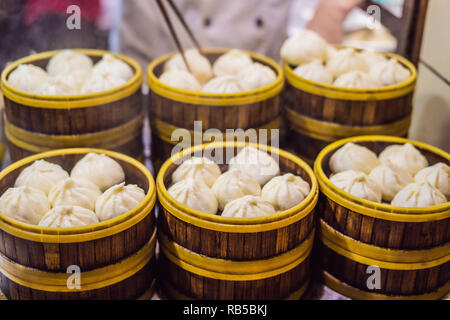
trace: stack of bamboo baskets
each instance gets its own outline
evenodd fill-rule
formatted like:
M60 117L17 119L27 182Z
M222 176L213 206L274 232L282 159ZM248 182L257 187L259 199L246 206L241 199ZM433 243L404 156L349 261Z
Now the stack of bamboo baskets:
M50 58L60 51L50 51L29 56L18 60L6 67L2 73L1 78L2 91L5 98L5 132L8 140L11 160L16 161L29 155L54 149L77 147L90 147L114 150L130 155L137 159L141 159L143 155L142 136L142 125L144 116L141 91L142 77L142 72L138 63L132 59L121 55L113 54L118 58L127 63L134 71L134 76L125 85L106 91L87 95L65 96L46 96L36 95L16 90L7 83L8 76L21 64L32 64L45 68ZM96 63L107 51L88 49L77 49L87 55Z
M326 285L343 294L355 299L437 299L446 295L450 289L450 202L436 206L424 208L400 208L385 204L380 204L357 198L339 189L331 183L328 178L331 173L328 162L333 153L346 143L352 142L366 147L379 154L387 145L411 143L427 158L430 165L440 162L450 165L450 155L441 150L419 142L401 138L385 136L363 136L340 140L331 144L321 151L314 165L314 170L317 177L321 192L318 208L320 222L318 227L319 241L318 251L319 263L322 269L321 276ZM374 278L379 276L378 283Z
M117 161L125 171L126 183L136 184L147 192L144 200L134 209L118 217L90 226L63 229L57 228L44 228L20 222L0 213L0 264L1 290L8 299L20 300L39 299L125 299L150 298L153 293L153 285L156 269L155 262L156 229L153 209L156 199L155 183L149 171L139 162L127 156L114 152L98 149L60 149L28 157L11 165L0 173L0 194L13 185L21 171L36 160L43 159L61 165L65 170L70 170L76 162L89 152L103 153Z
M234 94L213 94L183 90L168 86L157 80L163 71L164 63L174 55L172 54L166 55L155 60L150 64L147 72L148 84L150 89L149 110L152 134L152 159L157 169L164 161L171 156L171 152L175 145L184 142L182 146L185 150L194 145L194 121L201 121L202 129L197 144L205 143L214 141L211 135L203 134L206 130L213 128L218 130L223 134L222 141L226 141L225 130L230 129L255 129L259 133L258 129L268 129L267 144L273 135L278 136L278 131L281 127L282 123L280 104L280 96L284 83L284 77L282 69L271 59L253 53L247 52L253 60L271 68L277 75L276 81L270 85L256 90ZM201 52L213 63L221 55L227 50L205 50ZM180 136L171 136L178 129L184 129L190 141L179 141ZM271 129L277 129L272 135Z
M207 214L191 209L175 200L167 190L171 183L172 172L177 168L178 161L202 151L209 155L211 150L222 149L223 154L235 154L246 144L242 143L213 143L192 148L171 158L164 163L157 177L157 189L159 201L162 209L159 216L159 237L161 248L161 279L164 290L169 297L181 299L297 299L301 297L307 288L310 278L310 256L313 244L315 223L314 210L318 197L318 189L316 179L311 169L300 159L285 151L263 145L254 145L256 148L279 155L281 171L299 175L311 185L311 191L302 203L290 209L271 216L256 218L231 218ZM222 170L226 169L226 165L222 165Z
M284 68L286 79L286 84L284 92L284 105L283 110L287 124L290 130L287 136L287 147L299 155L311 165L322 148L334 141L352 136L369 135L379 135L406 136L411 122L412 100L417 75L414 65L406 59L395 54L385 53L388 58L395 58L410 71L411 77L406 81L396 85L383 87L376 89L352 89L323 84L305 79L295 74L291 66L285 63Z

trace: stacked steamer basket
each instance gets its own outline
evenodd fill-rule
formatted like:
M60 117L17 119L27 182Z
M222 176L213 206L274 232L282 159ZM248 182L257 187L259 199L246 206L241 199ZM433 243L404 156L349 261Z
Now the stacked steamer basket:
M156 242L156 232L153 209L156 199L156 193L154 181L149 172L141 163L125 155L101 149L61 149L30 156L11 165L0 174L0 193L13 186L16 179L22 170L36 160L43 159L61 165L65 170L70 170L76 162L89 152L105 154L118 162L122 167L126 176L126 183L136 184L146 192L144 200L134 209L118 217L89 226L68 228L44 228L19 222L0 213L0 262L1 290L8 299L125 299L150 298L153 292L153 283L155 268L154 254ZM79 286L70 278L77 269L81 272Z
M295 74L290 64L284 63L284 71L287 79L284 94L284 107L283 111L290 129L287 140L288 147L298 154L308 162L312 164L322 148L334 141L353 136L379 134L397 136L406 136L410 125L412 108L412 99L416 81L416 70L412 63L399 55L384 52L385 57L396 59L410 71L410 79L400 84L372 89L359 89L338 87L308 80Z
M5 146L4 127L3 117L1 115L3 114L4 104L3 96L1 92L0 93L0 168L3 162L5 151Z
M322 270L321 276L325 284L340 293L355 299L437 299L446 295L450 289L450 202L435 206L423 208L402 208L357 198L337 188L328 178L330 174L329 159L344 143L351 142L364 146L378 154L388 145L411 143L426 157L430 165L440 162L450 165L450 155L438 149L425 144L401 138L384 136L363 136L341 140L331 144L321 151L315 163L314 167L321 191L318 207L320 218L318 231L320 242L318 254ZM379 278L379 289L370 285L375 278L369 279L372 275Z
M310 184L311 190L304 201L288 210L269 216L254 218L233 218L203 213L189 208L174 199L168 192L172 174L177 167L176 162L203 150L205 156L213 150L233 156L244 147L245 143L233 143L229 142L197 146L170 158L163 165L157 177L157 191L162 210L159 217L159 237L161 249L162 287L168 296L179 299L299 299L307 288L310 277L310 258L314 237L315 216L314 211L318 198L318 188L315 176L307 164L291 154L279 149L261 145L254 146L269 153L278 155L281 172L289 172L301 177ZM222 172L226 170L227 165L221 165Z
M260 63L271 68L276 74L276 80L272 84L256 90L230 94L215 94L189 91L170 87L158 80L163 71L164 63L171 58L173 54L166 55L157 59L150 64L147 73L150 90L150 97L149 110L152 133L152 159L157 168L170 156L173 148L178 142L179 136L172 138L172 133L177 129L181 128L186 129L192 141L183 147L189 147L194 144L194 121L201 121L202 131L212 128L217 129L224 133L228 129L241 129L246 130L252 128L259 134L259 129L267 129L267 143L269 143L272 136L278 133L271 133L271 129L280 129L281 125L280 94L284 84L283 70L273 60L253 53L247 52L254 62ZM219 56L227 52L227 50L203 50L202 54L213 64ZM214 141L211 136L205 135L197 139L199 143Z
M92 147L113 150L127 154L136 158L142 157L143 151L141 135L142 135L143 111L141 91L142 77L141 69L138 63L128 57L114 54L114 56L125 62L132 68L134 75L126 84L106 91L91 94L67 96L47 96L28 93L14 89L7 81L9 74L15 70L20 64L31 64L45 68L49 59L61 51L50 51L29 56L10 64L3 72L1 78L2 91L5 97L5 130L9 145L11 160L16 161L29 155L54 149L76 147ZM101 59L108 51L85 49L73 50L83 53L90 57L94 63Z

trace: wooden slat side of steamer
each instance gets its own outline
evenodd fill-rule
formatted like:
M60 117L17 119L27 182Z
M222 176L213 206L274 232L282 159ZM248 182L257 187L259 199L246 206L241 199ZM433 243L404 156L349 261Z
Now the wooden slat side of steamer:
M136 160L122 154L100 149L80 149L61 149L35 155L16 162L2 172L0 176L0 194L13 186L16 179L22 170L36 160L43 159L60 165L69 172L76 162L89 152L103 153L117 161L124 168L127 184L136 184L146 192L146 197L136 208L116 218L91 226L65 229L43 228L18 222L0 213L0 267L2 291L8 299L136 299L151 287L154 278L155 266L154 252L156 243L156 228L153 208L156 200L156 191L154 182L148 170ZM66 272L75 265L81 273L80 288L70 289L67 285L68 276L72 275Z
M300 176L310 184L311 192L300 205L272 216L246 219L222 217L218 215L209 215L188 208L171 197L167 191L171 183L172 172L177 168L176 162L204 149L209 151L218 148L226 155L236 154L246 143L216 143L197 147L166 161L160 170L157 180L157 188L161 211L158 222L161 248L164 257L160 260L166 272L163 276L164 285L172 296L179 298L184 296L197 299L280 299L300 297L306 288L310 273L310 257L314 236L314 210L319 195L315 177L310 168L305 163L295 156L282 150L261 145L253 145L278 157L282 174L289 172ZM221 165L222 172L227 169L227 165Z
M318 231L320 242L318 253L318 259L323 269L322 276L323 280L337 291L355 298L366 299L436 299L445 295L450 288L450 202L437 206L425 208L406 208L394 207L387 204L379 204L354 197L334 186L328 178L331 173L329 166L329 160L333 153L346 143L351 142L367 147L378 154L386 147L393 144L412 143L427 158L430 166L440 161L450 166L450 155L439 149L414 141L402 138L383 136L364 136L340 140L323 149L316 160L314 168L321 190L318 207L320 219ZM374 271L367 272L370 266L380 267L380 288L370 290L367 284L368 278Z
M47 96L35 95L16 90L7 83L8 76L21 64L31 64L45 68L50 58L60 51L50 51L33 55L17 60L3 70L1 78L2 91L5 97L5 127L10 149L12 162L29 155L61 148L86 147L101 148L122 152L137 158L142 156L142 136L141 132L144 114L142 96L140 89L143 81L141 68L137 62L130 58L122 55L113 54L118 58L128 64L134 72L134 76L125 85L106 91L87 95L65 96ZM108 51L88 49L75 49L90 57L95 64Z

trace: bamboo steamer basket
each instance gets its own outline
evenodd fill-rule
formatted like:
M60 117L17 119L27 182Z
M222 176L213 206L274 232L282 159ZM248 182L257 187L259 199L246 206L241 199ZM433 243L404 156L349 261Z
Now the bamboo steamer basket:
M29 155L54 149L78 147L89 147L113 150L127 154L138 159L142 158L143 153L142 138L142 126L144 113L140 88L142 84L142 72L138 62L126 56L110 53L129 65L134 70L134 76L125 84L119 87L93 94L70 96L49 96L37 95L19 91L10 86L7 81L8 75L21 64L27 63L45 68L50 58L61 51L57 50L36 54L17 60L4 69L1 76L1 85L5 100L5 131L9 144L11 160L16 161ZM89 56L96 63L108 51L88 49L74 49Z
M450 165L450 154L426 144L402 138L385 136L362 136L340 140L331 144L321 151L314 165L321 192L318 207L320 219L318 231L320 241L318 255L322 269L321 276L324 282L334 290L355 299L435 299L445 296L450 289L450 202L441 205L424 208L407 208L395 207L384 203L380 204L355 197L334 186L328 178L330 171L328 163L333 153L347 142L351 142L365 146L379 154L387 145L411 143L427 158L430 166L440 161ZM367 270L368 266L378 266L380 270L380 289L368 290L367 280L370 275Z
M315 176L309 166L297 157L285 151L270 146L254 144L250 145L278 156L281 172L290 172L300 176L310 184L311 191L302 203L288 210L267 217L239 219L207 214L194 210L180 203L170 196L167 190L171 183L171 177L181 160L203 151L207 154L213 150L222 151L227 158L235 154L247 144L243 142L223 142L202 145L194 147L169 158L162 166L157 178L157 191L161 209L159 217L159 236L162 254L160 258L162 267L164 271L162 283L169 296L177 298L189 297L196 299L276 299L299 298L305 290L310 277L310 254L312 247L315 222L314 212L318 197L318 187ZM227 165L221 165L222 172L226 170Z
M4 158L6 146L5 142L4 129L3 117L1 115L3 114L4 106L4 102L2 93L0 91L0 168L1 168Z
M74 148L50 151L25 158L11 165L0 173L0 194L13 186L16 179L22 170L36 160L43 159L60 165L68 171L86 154L90 152L103 153L117 161L124 169L126 176L126 183L138 184L146 193L144 200L134 209L118 217L90 226L63 229L59 228L44 228L19 222L0 213L0 262L1 290L8 299L135 299L139 297L151 297L155 270L155 261L154 254L156 242L156 232L153 208L156 200L156 191L154 181L149 171L139 162L123 154L101 149ZM72 289L67 286L68 277L72 274L67 274L68 266L79 266L81 273L80 289Z
M253 128L259 133L259 129L269 130L267 137L268 144L272 136L271 129L280 129L282 124L280 100L280 93L284 85L284 78L283 71L279 65L271 59L251 52L247 52L253 60L269 67L278 75L275 82L265 87L256 90L233 94L211 94L178 89L166 85L159 81L159 77L162 73L165 62L175 54L169 54L161 57L150 63L147 73L148 84L150 89L149 111L152 134L152 159L157 168L171 155L173 147L178 143L178 137L172 140L172 133L177 129L187 129L186 134L191 136L191 142L184 145L185 150L194 144L194 121L202 121L202 133L211 128L217 129L224 133L228 129L241 129L245 130ZM228 49L210 49L201 51L213 64L218 57L228 51ZM207 134L200 138L196 144L217 141ZM223 134L222 142L226 140L225 134Z
M404 67L410 70L411 76L407 81L396 85L373 89L359 89L343 88L332 85L328 85L308 80L295 74L292 67L285 62L284 69L286 77L283 111L290 130L289 131L288 149L292 150L312 165L319 152L331 142L348 137L366 135L388 135L404 137L407 133L411 122L412 100L417 77L417 73L413 64L406 59L398 55L390 53L384 53L385 57L397 59Z

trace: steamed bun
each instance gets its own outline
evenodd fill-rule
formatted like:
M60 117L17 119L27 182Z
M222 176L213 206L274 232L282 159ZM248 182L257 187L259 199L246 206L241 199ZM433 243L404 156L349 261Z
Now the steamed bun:
M93 68L92 71L93 74L108 74L116 78L120 78L126 81L130 80L133 77L134 73L131 67L126 63L120 59L116 58L113 54L106 53L99 62L96 63Z
M89 180L95 184L103 191L114 185L121 183L125 180L125 174L122 168L118 162L104 154L91 153L86 154L81 160L76 163L71 172L71 177L76 178Z
M403 145L398 145L394 144L387 147L380 153L379 157L380 161L390 160L392 163L398 167L401 167L407 170L410 174L414 176L418 171L428 166L428 162L425 156L423 156L411 143L407 143Z
M245 52L237 49L233 49L222 55L214 62L213 67L213 71L214 75L218 77L227 75L236 76L246 67L253 64L251 57Z
M217 178L221 175L221 171L219 167L216 163L209 159L204 157L193 157L183 162L173 173L172 176L172 183L176 183L182 180L190 177L203 182L209 187L212 187Z
M203 87L201 91L205 93L228 94L239 93L243 91L243 90L239 82L237 77L229 75L225 75L223 76L219 76L211 80Z
M15 89L29 93L35 93L39 86L47 81L48 75L43 69L37 66L30 64L21 64L13 71L9 74L7 82Z
M61 74L66 74L71 73L75 71L80 72L80 71L88 73L91 72L93 64L92 60L86 55L82 53L74 51L69 49L70 50L63 50L57 54L52 57L47 65L47 71L50 76L55 76Z
M325 84L333 84L333 77L330 72L326 69L320 61L315 60L309 63L305 64L299 66L294 69L294 73L302 77L311 81L319 82Z
M408 184L412 182L413 178L408 171L401 167L397 167L387 160L375 168L370 172L369 177L376 182L381 187L383 200L387 201L391 201L398 192Z
M242 171L235 169L231 168L229 170L218 177L214 184L212 188L213 193L217 199L219 205L219 209L223 210L226 204L234 200L242 197L246 195L260 196L261 192L261 188L259 184L251 175L244 171Z
M443 204L447 202L446 197L437 189L427 182L417 182L409 184L399 192L395 196L391 203L391 205L399 207L425 207Z
M339 50L333 55L329 59L326 64L327 68L334 77L338 77L341 75L354 71L360 71L365 73L369 71L369 69L365 61L358 53L355 49L351 48L347 48Z
M277 77L274 71L269 67L257 62L250 64L246 67L238 74L237 78L240 85L243 91L249 91L258 89L269 85L275 81Z
M190 49L186 51L185 50L184 54L192 74L201 85L202 85L209 81L213 76L212 68L211 64L207 58L201 54L195 49ZM164 72L172 68L177 68L185 71L189 71L188 70L181 55L178 53L171 58L165 63L164 68Z
M21 186L7 189L0 198L0 213L19 221L25 223L37 225L42 217L50 210L51 206L45 194L40 190L27 186Z
M178 201L191 208L205 213L212 214L216 214L218 209L218 202L212 190L207 187L207 185L200 181L196 181L195 179L191 178L187 178L176 183L171 186L168 190L169 194L173 197Z
M222 217L247 218L252 218L266 216L277 213L269 201L265 201L261 198L256 196L244 196L227 203L222 213Z
M275 177L266 183L262 190L261 198L266 201L272 204L276 210L283 211L295 206L304 200L304 198L310 193L310 185L300 177L289 173Z
M381 188L377 183L364 173L353 170L349 170L340 172L330 177L330 180L335 186L356 197L367 200L380 203L382 199L382 192Z
M401 65L396 59L391 59L385 61L379 62L372 66L369 74L372 79L377 82L379 86L389 86L404 82L408 80L411 75L410 71L406 68Z
M450 197L450 167L444 163L440 162L435 164L432 166L422 169L416 174L414 178L415 182L427 182L440 191L447 197Z
M272 178L278 175L280 171L279 165L267 152L259 150L251 146L246 146L234 157L229 161L229 169L236 169L249 174L261 185L263 185Z
M329 164L330 168L333 173L336 173L344 171L349 170L361 171L367 174L376 167L379 163L377 156L374 152L363 146L353 143L349 142L340 148L330 157Z
M129 211L138 206L141 201L145 198L145 191L136 185L127 185L123 182L108 189L101 195L97 199L95 205L95 212L99 220L103 221L111 219L121 215Z
M76 95L78 92L76 88L72 87L67 83L63 81L58 77L48 77L45 82L41 83L38 87L33 93L40 95L53 96L67 96Z
M80 90L80 94L90 94L110 90L126 84L126 80L112 73L102 72L98 72L96 73L92 73L86 80Z
M40 220L39 225L40 227L55 228L64 228L81 227L98 223L99 221L95 213L88 209L82 207L69 205L55 207L45 214L45 216Z
M48 194L53 187L58 183L63 180L69 177L69 174L60 166L56 164L42 160L35 160L31 165L27 167L20 173L15 182L15 187L26 186L32 187L40 190L46 194Z
M377 88L377 83L366 73L359 71L351 71L341 75L334 81L333 85L340 87L358 89L370 89Z
M176 68L170 68L162 74L159 78L160 81L165 84L172 87L184 90L195 91L201 91L201 86L193 75L187 71Z
M48 195L48 198L51 203L53 207L65 205L71 205L83 207L92 210L95 208L95 203L97 199L101 194L101 192L98 186L88 180L82 179L66 178L54 186L50 191Z
M283 60L289 64L294 65L299 65L311 62L315 60L324 61L327 56L327 50L328 46L325 40L316 33L309 30L303 30L302 32L287 39L283 44L280 51L280 54Z

